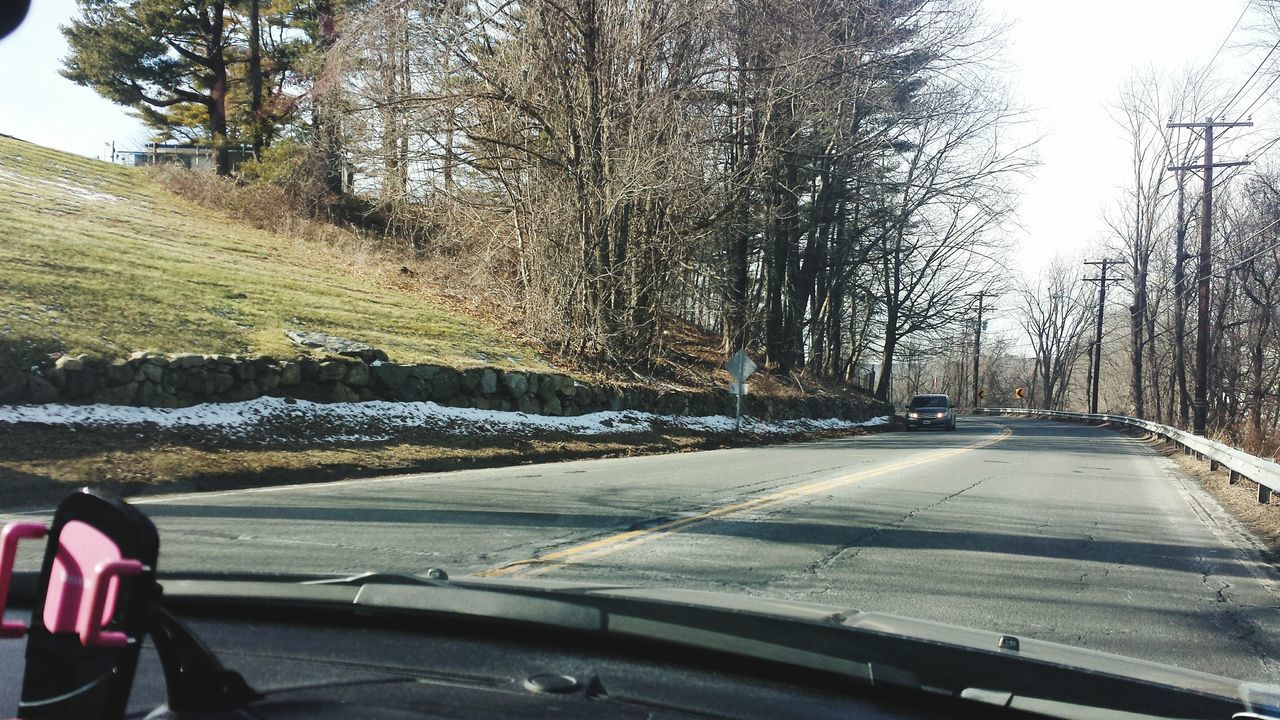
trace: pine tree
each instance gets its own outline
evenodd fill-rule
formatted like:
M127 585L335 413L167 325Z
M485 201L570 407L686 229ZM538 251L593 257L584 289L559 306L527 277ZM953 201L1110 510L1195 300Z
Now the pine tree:
M227 0L77 0L81 16L63 29L70 48L62 74L70 80L90 88L116 103L135 108L143 119L156 128L171 135L181 136L180 127L189 127L191 118L203 115L207 122L204 140L215 149L217 173L230 174L227 123L229 30Z

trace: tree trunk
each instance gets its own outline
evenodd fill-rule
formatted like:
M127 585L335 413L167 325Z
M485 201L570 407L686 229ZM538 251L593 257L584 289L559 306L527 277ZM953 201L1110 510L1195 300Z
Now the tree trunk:
M250 88L250 115L252 126L252 148L255 159L260 159L265 142L262 124L262 77L260 43L260 0L250 0L250 22L248 68L248 77Z
M894 252L885 254L884 265L884 292L886 307L886 314L883 350L879 381L876 390L876 398L890 403L891 384L893 369L893 360L898 338L899 307L898 302L900 291L900 261L897 249L900 245L895 245Z
M1174 330L1173 371L1177 392L1179 426L1185 429L1188 425L1189 419L1190 397L1187 390L1186 356L1186 309L1187 305L1185 275L1185 262L1187 258L1185 243L1187 226L1184 210L1184 171L1178 171L1178 198L1175 249L1173 318Z
M782 369L785 365L784 336L783 285L786 277L788 244L786 239L787 227L782 215L783 196L786 191L779 176L782 170L780 164L773 169L771 209L774 215L770 227L769 260L766 295L766 360Z
M315 129L315 143L324 167L324 183L326 191L335 195L341 195L344 189L343 166L341 155L341 142L336 109L329 107L329 98L322 92L313 99L313 125ZM327 53L336 43L337 34L332 0L316 0L314 5L317 22L317 30L316 45L321 54Z
M1160 308L1157 300L1157 307L1151 309L1145 313L1146 319L1145 329L1146 337L1145 343L1147 356L1146 363L1150 379L1150 395L1153 403L1152 416L1158 422L1162 417L1162 405L1159 381L1159 365L1157 361L1157 352L1156 314Z
M214 148L216 173L221 176L229 176L232 170L228 145L226 111L227 78L225 65L216 62L222 67L214 70L214 80L210 88L211 101L208 105L210 129L210 133Z
M748 192L735 192L737 206L733 214L736 219L730 226L727 247L729 274L727 308L724 329L725 350L728 355L745 346L748 307L749 275L750 209ZM741 169L748 152L748 139L743 118L738 116L735 131L735 140L730 149L730 166Z
M1144 388L1144 342L1147 308L1146 272L1140 268L1135 279L1135 297L1134 304L1130 309L1131 371L1130 386L1134 415L1140 418L1145 417Z
M207 54L209 62L210 80L208 109L210 134L213 145L216 173L221 176L231 175L231 165L227 133L226 104L229 78L222 45L224 32L224 3L217 3L210 6L211 15L209 29L210 44Z
M1261 442L1263 436L1262 423L1263 369L1265 333L1260 331L1251 349L1251 374L1253 381L1250 402L1250 425L1253 438L1255 442Z
M879 377L875 392L875 398L885 402L890 402L891 385L893 370L893 357L896 350L897 338L895 333L887 330L885 338ZM896 307L890 311L890 322L896 324L897 318ZM888 324L886 328L894 326Z

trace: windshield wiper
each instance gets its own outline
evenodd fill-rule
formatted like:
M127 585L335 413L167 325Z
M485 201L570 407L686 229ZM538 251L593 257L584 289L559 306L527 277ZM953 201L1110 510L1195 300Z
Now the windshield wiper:
M367 572L349 576L304 581L300 584L309 585L345 586L359 587L370 584L387 585L434 586L450 579L444 570L437 568L430 568L422 575L405 573Z

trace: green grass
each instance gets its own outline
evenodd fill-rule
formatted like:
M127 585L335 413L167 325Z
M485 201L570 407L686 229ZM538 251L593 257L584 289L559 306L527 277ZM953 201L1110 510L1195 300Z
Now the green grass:
M284 358L302 353L284 334L285 329L315 330L363 342L384 350L397 362L434 362L462 367L486 364L509 367L546 367L530 348L514 343L497 329L428 302L420 296L380 284L375 276L329 247L287 239L240 224L181 199L151 181L144 171L87 159L0 136L0 363L32 364L50 351L87 352L115 358L135 351L267 354Z

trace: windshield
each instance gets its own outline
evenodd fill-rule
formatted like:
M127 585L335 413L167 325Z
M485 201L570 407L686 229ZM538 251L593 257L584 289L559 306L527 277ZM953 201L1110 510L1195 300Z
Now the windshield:
M0 515L44 519L62 496L80 486L133 500L161 529L160 573L350 574L388 572L682 588L888 613L1051 641L1257 682L1280 682L1280 598L1274 578L1280 514L1263 479L1119 421L1030 411L1127 415L1221 443L1221 450L1270 461L1280 447L1280 287L1277 44L1280 6L1270 2L1068 4L965 0L744 3L737 0L623 1L65 0L39 3L0 47ZM24 543L17 566L38 568L40 548Z
M947 408L949 404L947 396L917 396L911 399L910 408Z

